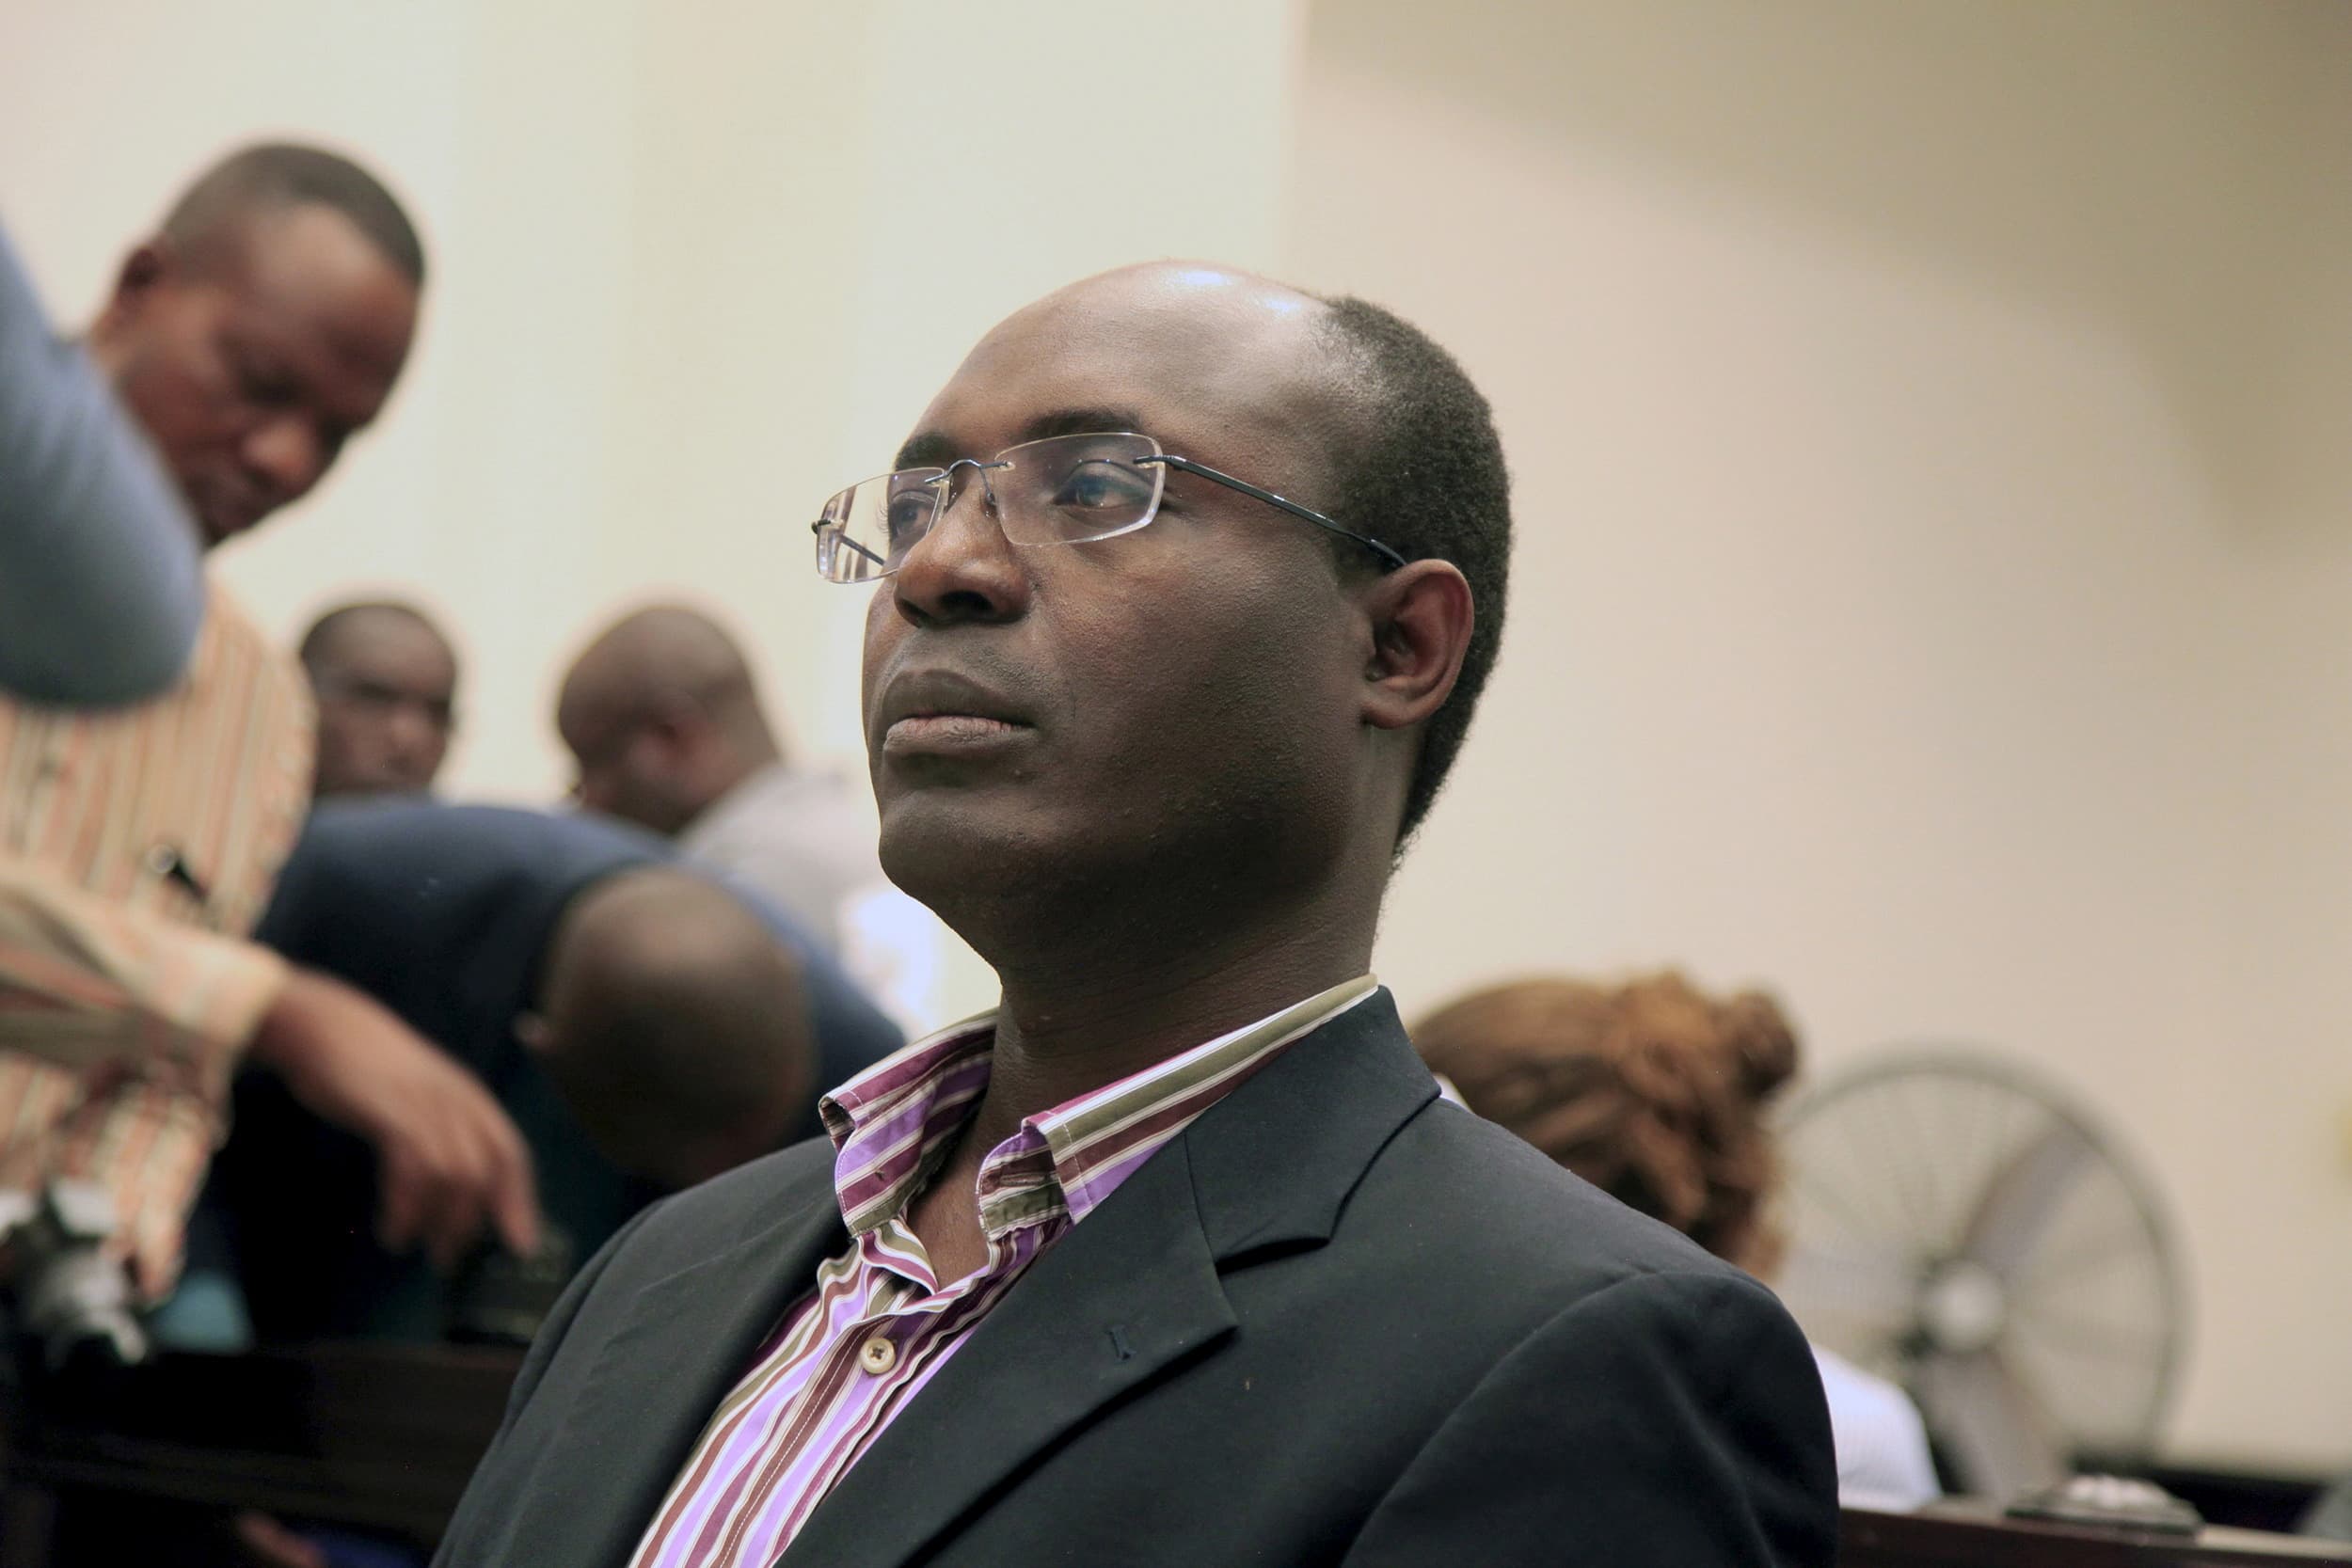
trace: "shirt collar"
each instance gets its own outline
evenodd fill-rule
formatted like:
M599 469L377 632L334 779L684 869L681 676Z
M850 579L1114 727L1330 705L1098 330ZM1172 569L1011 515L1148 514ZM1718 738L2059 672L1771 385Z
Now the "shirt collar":
M1034 1115L982 1162L983 1226L992 1231L1036 1211L1036 1180L1008 1188L1003 1169L1041 1150L1045 1156L1044 1180L1057 1188L1073 1221L1083 1218L1157 1149L1283 1049L1375 993L1378 982L1368 974L1320 992L1102 1087ZM819 1115L836 1149L835 1188L851 1231L868 1230L900 1211L959 1132L989 1082L996 1014L993 1009L936 1031L846 1083L819 1101Z

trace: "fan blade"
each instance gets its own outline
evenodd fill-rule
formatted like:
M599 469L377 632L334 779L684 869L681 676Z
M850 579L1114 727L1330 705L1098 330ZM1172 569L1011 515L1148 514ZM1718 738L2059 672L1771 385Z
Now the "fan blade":
M1993 1350L1964 1355L1929 1357L1917 1370L1914 1389L1932 1434L1956 1467L1962 1491L2006 1501L2026 1490L2062 1480L2069 1470L2056 1421L2009 1371Z
M1962 1254L2005 1281L2013 1279L2033 1252L2067 1190L2093 1164L2098 1152L2089 1139L2069 1122L2058 1120L2031 1141L1994 1177L1978 1204L1965 1230Z

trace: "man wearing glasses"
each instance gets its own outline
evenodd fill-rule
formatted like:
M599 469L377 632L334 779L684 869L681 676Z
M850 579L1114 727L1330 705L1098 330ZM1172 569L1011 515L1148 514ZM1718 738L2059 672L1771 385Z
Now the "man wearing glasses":
M451 1565L552 1561L631 1568L909 1564L1822 1564L1834 1557L1835 1484L1825 1412L1804 1339L1767 1292L1440 1100L1368 966L1387 879L1450 766L1498 642L1508 548L1507 483L1486 404L1442 350L1388 312L1211 267L1164 264L1091 278L1021 311L981 341L919 422L892 472L837 494L814 519L818 570L841 583L869 583L864 700L884 867L997 967L1001 1009L921 1041L827 1097L829 1134L674 1199L620 1234L552 1315L441 1554Z

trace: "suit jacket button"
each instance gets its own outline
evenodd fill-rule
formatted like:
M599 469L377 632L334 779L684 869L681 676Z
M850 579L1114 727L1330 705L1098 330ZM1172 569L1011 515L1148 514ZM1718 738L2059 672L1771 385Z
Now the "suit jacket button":
M860 1347L858 1354L860 1366L868 1374L879 1376L888 1373L896 1365L898 1353L896 1343L885 1335L876 1334L866 1339Z

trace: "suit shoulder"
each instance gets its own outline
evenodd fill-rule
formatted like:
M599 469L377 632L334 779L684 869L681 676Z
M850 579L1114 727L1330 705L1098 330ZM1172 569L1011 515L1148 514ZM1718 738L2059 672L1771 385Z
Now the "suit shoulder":
M1558 1305L1639 1275L1667 1274L1755 1283L1744 1272L1715 1257L1673 1228L1632 1210L1567 1170L1508 1131L1445 1101L1434 1101L1404 1126L1375 1163L1349 1204L1350 1218L1375 1231L1403 1228L1421 1238L1444 1238L1434 1246L1446 1269L1475 1267L1482 1274L1516 1280L1528 1294Z

